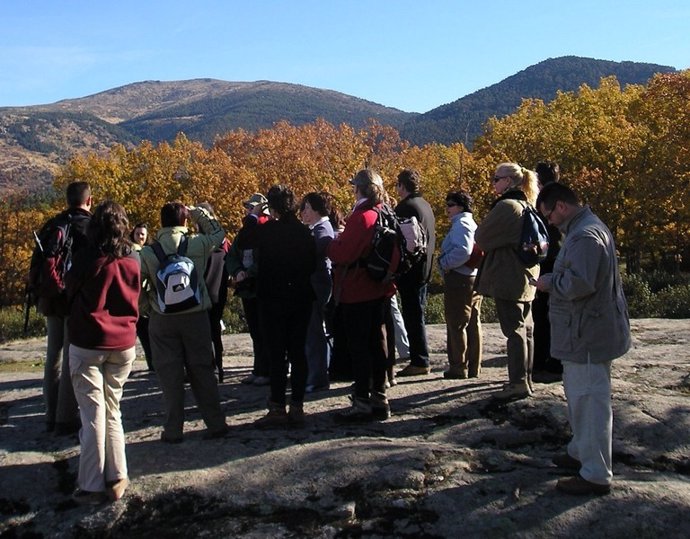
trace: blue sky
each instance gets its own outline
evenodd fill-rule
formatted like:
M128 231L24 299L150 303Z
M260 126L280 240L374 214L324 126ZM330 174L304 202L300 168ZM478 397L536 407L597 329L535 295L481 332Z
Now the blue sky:
M686 0L571 1L359 0L198 0L192 1L0 0L0 106L34 105L81 97L142 80L178 80L209 77L231 81L271 80L327 88L411 112L424 112L490 85L546 58L573 55L617 61L627 60L668 65L681 69L690 68L690 3Z

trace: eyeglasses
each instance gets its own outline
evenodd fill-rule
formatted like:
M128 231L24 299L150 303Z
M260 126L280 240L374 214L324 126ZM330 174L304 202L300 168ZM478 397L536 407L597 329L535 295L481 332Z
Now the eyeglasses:
M459 205L453 202L446 202L446 206L449 208L452 207L456 207Z
M556 208L555 204L551 209L546 212L542 214L545 221L546 220L548 222L550 218L550 217L555 210Z
M508 176L505 176L501 177L494 177L493 176L492 181L494 184L503 179L509 178Z

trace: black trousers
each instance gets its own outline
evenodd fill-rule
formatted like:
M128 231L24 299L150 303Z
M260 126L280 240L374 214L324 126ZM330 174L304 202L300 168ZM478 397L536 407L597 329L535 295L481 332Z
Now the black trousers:
M386 373L388 361L387 356L386 333L384 324L385 314L384 310L389 301L385 297L371 301L339 305L342 310L343 322L348 352L352 362L355 387L355 397L368 400L371 391L385 395L385 389Z
M264 341L267 345L269 353L269 370L271 394L270 398L273 403L285 405L287 383L288 363L290 367L291 391L291 402L298 404L303 402L305 393L307 374L307 363L305 349L306 339L312 304L310 299L306 301L289 301L259 300L259 315L264 334Z

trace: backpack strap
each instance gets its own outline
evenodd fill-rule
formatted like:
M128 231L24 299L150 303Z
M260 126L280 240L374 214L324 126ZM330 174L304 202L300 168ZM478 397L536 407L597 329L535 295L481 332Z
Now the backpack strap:
M165 262L167 258L167 256L164 251L160 242L156 240L151 245L153 251L156 256L161 264Z
M187 240L187 236L183 235L181 239L179 246L178 244L177 254L181 256L186 256L188 243Z

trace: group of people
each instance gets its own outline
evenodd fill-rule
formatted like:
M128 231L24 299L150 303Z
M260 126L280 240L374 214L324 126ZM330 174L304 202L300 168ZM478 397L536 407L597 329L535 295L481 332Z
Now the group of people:
M498 197L479 225L473 220L471 195L463 191L449 191L444 202L451 226L440 246L436 265L435 217L421 193L422 178L416 170L405 169L397 176L395 213L402 219L415 218L424 232L426 252L397 280L374 280L363 262L371 247L381 209L390 202L380 175L371 168L361 169L350 181L354 205L346 219L341 218L328 192L311 192L298 201L289 186L275 185L265 195L256 193L243 203L246 215L232 244L207 203L191 207L173 201L160 208L160 227L151 242L145 223L130 229L124 209L112 200L101 203L91 215L92 198L87 182L75 182L68 186L66 217L73 221L72 263L65 279L65 293L40 308L48 319L48 349L44 383L47 429L70 433L80 426L81 452L76 500L87 504L119 499L129 485L119 404L135 355L135 339L139 335L149 370L156 372L163 395L164 417L161 441L173 444L183 442L185 382L189 384L207 429L204 439L224 437L229 429L219 399L218 382L223 382L221 320L228 284L240 298L253 344L253 369L241 382L270 388L267 413L254 423L261 428L305 425L304 395L328 388L331 379L353 379L351 403L333 416L338 423L381 421L392 416L386 389L396 383L396 376L422 376L431 373L424 315L428 284L435 264L443 277L448 359L447 380L479 377L482 362L481 297L492 296L507 345L509 381L494 397L508 401L533 395L534 338L532 307L536 294L546 301L551 339L547 362L561 364L573 435L566 454L553 459L557 465L580 470L579 476L560 480L557 488L570 493L606 493L611 483L611 444L610 363L630 348L630 332L612 235L567 186L510 162L499 165L491 181ZM553 228L553 245L561 250L547 261L548 269L525 266L516 255L524 207L534 205ZM172 257L193 266L191 273L176 277L174 289L161 276ZM165 302L181 288L193 290L183 309L171 311ZM406 366L395 374L396 349L404 348ZM76 402L71 405L57 396L69 393ZM65 349L61 369L58 357L61 345Z

